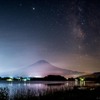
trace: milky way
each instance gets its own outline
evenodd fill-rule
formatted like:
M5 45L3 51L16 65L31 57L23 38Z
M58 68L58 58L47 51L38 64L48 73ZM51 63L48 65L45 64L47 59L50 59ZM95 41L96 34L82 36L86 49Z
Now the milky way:
M0 72L19 69L22 67L30 66L29 65L34 63L39 60L43 59L58 67L62 68L75 70L80 71L91 72L100 71L100 60L99 62L100 56L100 0L13 0L7 0L3 1L4 0L0 1Z

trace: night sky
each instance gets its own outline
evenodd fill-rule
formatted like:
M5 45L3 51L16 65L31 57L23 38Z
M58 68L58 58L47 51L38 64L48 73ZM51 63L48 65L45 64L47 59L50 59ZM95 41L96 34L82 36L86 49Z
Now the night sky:
M12 71L13 70L19 69L23 67L26 67L40 60L46 60L50 63L60 68L62 68L74 70L87 72L91 72L100 71L100 0L0 0L0 72Z

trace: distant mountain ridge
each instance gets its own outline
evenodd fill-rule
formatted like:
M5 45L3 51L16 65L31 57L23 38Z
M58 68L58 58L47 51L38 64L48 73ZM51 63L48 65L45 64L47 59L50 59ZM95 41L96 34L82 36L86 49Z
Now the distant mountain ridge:
M96 72L94 73L93 73L85 75L80 76L80 77L89 78L96 78L100 77L100 72Z

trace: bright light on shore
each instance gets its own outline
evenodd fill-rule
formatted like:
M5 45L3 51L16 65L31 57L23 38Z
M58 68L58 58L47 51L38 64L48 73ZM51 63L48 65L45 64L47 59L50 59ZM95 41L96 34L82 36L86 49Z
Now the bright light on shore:
M37 75L33 77L39 78L43 77L41 75Z

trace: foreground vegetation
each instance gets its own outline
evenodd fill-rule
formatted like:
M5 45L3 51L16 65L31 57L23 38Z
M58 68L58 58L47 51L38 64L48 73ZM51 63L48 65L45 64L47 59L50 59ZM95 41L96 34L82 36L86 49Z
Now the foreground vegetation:
M33 91L32 89L22 90L24 89L20 90L17 90L14 95L9 97L9 90L6 88L0 88L0 100L56 100L54 99L59 100L100 100L100 87L93 88L81 89L79 87L75 87L71 90L70 90L63 88L59 90L55 89L56 90L50 89L48 89L43 91L37 90L39 91Z

